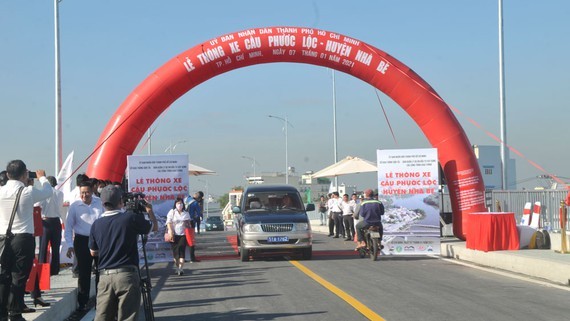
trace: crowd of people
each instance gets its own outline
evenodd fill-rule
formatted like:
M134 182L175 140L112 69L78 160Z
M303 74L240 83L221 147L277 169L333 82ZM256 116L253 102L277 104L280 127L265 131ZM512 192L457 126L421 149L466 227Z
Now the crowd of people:
M26 321L22 314L36 311L24 303L25 289L35 259L36 239L34 232L34 208L41 209L42 232L39 238L39 263L50 263L50 275L57 275L60 271L60 247L62 240L62 221L65 227L63 231L65 241L68 246L66 257L74 259L73 269L77 282L77 311L86 311L89 298L92 273L96 271L96 320L137 320L141 298L139 272L138 236L158 230L158 224L150 203L143 202L147 215L125 208L125 193L120 183L90 178L84 173L76 176L76 187L72 192L67 204L64 200L63 193L56 188L57 182L55 177L46 175L44 170L30 172L22 160L13 160L8 163L5 171L0 172L0 235L6 235L4 251L0 255L0 321ZM192 197L176 199L173 208L167 215L166 227L167 235L170 239L177 274L182 276L187 242L185 231L195 227L199 229L202 212L203 193L199 192ZM30 292L34 305L47 307L51 304L42 299L38 278L36 278L34 290ZM191 262L197 261L193 243L190 247Z
M362 231L372 226L379 226L382 231L382 225L381 216L384 215L384 207L377 197L371 189L366 189L363 193L363 198L354 193L349 198L349 194L344 194L341 199L338 192L333 192L328 194L328 199L321 195L318 207L320 217L321 225L328 225L329 229L328 237L338 238L342 237L346 241L356 241L358 244L356 249L365 246L364 237Z

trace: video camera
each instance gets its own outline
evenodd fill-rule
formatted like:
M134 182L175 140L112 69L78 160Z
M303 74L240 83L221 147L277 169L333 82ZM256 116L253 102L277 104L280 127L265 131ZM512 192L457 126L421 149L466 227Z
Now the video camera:
M147 204L148 204L144 198L145 198L145 194L141 193L125 193L123 196L123 202L127 211L132 211L139 214L146 213L146 208Z

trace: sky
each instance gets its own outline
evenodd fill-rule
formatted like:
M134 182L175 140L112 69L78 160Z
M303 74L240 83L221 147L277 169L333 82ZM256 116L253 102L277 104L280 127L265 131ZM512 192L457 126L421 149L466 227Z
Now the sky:
M499 145L489 134L500 136L499 102L498 0L442 1L409 0L393 1L189 1L177 0L149 1L145 0L91 1L64 0L59 3L63 155L75 152L74 165L81 173L105 125L127 96L152 72L180 53L212 38L250 28L277 26L310 27L336 32L368 43L390 54L411 68L432 86L447 103L458 111L456 115L472 145ZM244 177L253 171L251 158L256 158L256 173L283 171L285 167L285 138L282 121L267 116L287 117L292 126L288 131L288 158L297 173L320 170L334 162L332 73L330 69L311 65L281 63L250 66L220 75L196 87L174 102L152 125L151 153L164 154L168 147L176 144L175 153L188 154L191 163L216 171L217 175L190 178L191 190L206 190L215 195L226 193L234 186L246 185ZM545 174L570 177L568 162L570 152L565 143L568 127L568 102L570 98L570 2L565 0L534 1L522 0L505 0L503 9L507 143L525 156L510 155L516 160L517 180L521 181ZM0 1L0 106L4 123L1 130L0 165L17 158L24 160L30 169L46 169L49 175L55 172L54 1ZM430 144L413 120L387 96L379 92L379 96L394 132L393 138L373 86L346 74L335 72L335 83L338 160L352 154L375 162L377 149L428 148ZM375 174L358 174L339 177L339 182L363 188L376 186ZM148 154L141 142L134 154ZM541 171L530 162L540 165L545 171Z

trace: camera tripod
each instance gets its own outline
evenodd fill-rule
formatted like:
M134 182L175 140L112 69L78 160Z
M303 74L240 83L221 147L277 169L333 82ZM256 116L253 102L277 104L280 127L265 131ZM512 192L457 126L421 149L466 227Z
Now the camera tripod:
M144 259L144 265L138 269L142 296L143 301L143 305L145 316L145 321L155 321L152 302L151 291L152 287L151 282L146 250L146 245L148 237L147 235L141 235L141 240ZM142 272L141 269L145 269L145 273Z

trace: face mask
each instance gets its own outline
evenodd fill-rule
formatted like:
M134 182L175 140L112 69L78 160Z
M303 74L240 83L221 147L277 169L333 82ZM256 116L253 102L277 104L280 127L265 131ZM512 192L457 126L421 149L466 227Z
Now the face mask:
M98 188L97 189L98 194L102 194L101 193L103 189L103 188L100 187Z
M178 211L182 211L183 207L183 204L179 203L178 204L177 202L176 207Z

